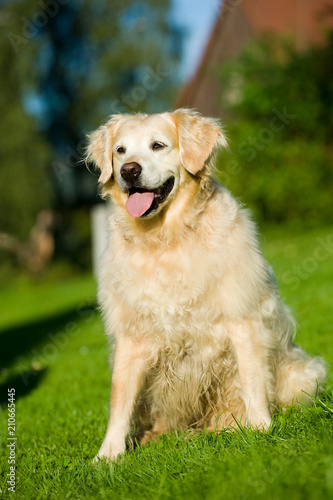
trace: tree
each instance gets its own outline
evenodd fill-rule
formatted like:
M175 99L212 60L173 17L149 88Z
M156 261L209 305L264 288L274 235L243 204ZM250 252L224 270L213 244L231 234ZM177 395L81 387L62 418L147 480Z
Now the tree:
M0 146L1 152L0 185L1 194L0 229L23 238L27 236L39 211L50 205L57 210L68 210L98 202L96 180L80 162L85 144L85 135L100 124L112 113L145 111L156 112L171 107L178 81L177 70L181 43L181 31L168 22L169 0L98 0L40 0L36 3L28 0L4 0L0 9L0 19L2 25L0 45L0 85L2 90L0 98Z
M177 82L176 72L179 55L180 31L170 25L168 21L169 0L147 0L143 1L127 0L101 0L97 2L90 0L75 1L41 0L36 11L24 20L23 35L30 34L35 48L35 60L31 61L37 84L30 91L30 101L38 104L37 118L52 148L54 156L51 173L58 205L76 206L89 201L96 201L95 184L91 182L91 175L77 162L82 156L85 133L98 126L109 114L121 112L160 111L171 106ZM29 0L18 0L10 10L28 9ZM17 21L15 35L19 32L22 16ZM26 45L18 43L18 50L26 51Z
M333 219L331 186L333 180L332 141L333 125L333 88L331 76L333 71L333 33L328 33L326 43L320 46L313 46L302 52L296 51L291 43L272 36L255 42L236 60L223 67L220 73L223 103L229 103L229 110L235 121L229 126L233 156L222 155L220 159L220 178L236 195L241 196L254 208L258 217L266 221L281 222L301 222L308 225L331 224Z
M12 19L6 11L2 10L0 15L4 25L1 30L0 45L0 117L0 198L1 202L0 213L0 230L23 238L27 237L39 211L50 205L50 187L47 176L47 169L50 163L51 154L49 145L39 132L33 117L29 116L25 107L25 98L29 89L36 84L31 64L35 54L32 46L26 47L25 53L19 51L15 52L11 43L9 26Z

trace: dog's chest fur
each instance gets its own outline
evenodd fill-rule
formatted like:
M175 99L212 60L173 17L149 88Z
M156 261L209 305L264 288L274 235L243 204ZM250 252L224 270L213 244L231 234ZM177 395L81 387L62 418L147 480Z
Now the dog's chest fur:
M256 241L252 236L253 229L245 213L241 211L233 198L225 191L219 191L202 216L194 221L193 225L172 241L152 241L148 234L136 239L127 237L124 225L117 223L116 217L110 220L111 233L109 245L101 269L99 298L105 318L108 333L118 338L123 335L144 336L163 344L170 342L182 343L211 342L214 338L223 336L223 318L239 319L250 314L254 306L259 300L258 295L265 293L266 266L257 250Z
M103 280L100 296L104 311L117 331L121 323L127 333L133 328L135 332L139 331L161 339L169 338L177 341L178 337L182 339L190 334L193 337L202 336L206 330L212 332L214 324L218 321L221 311L214 299L223 261L217 262L202 253L210 253L210 249L205 244L194 246L190 239L168 246L162 243L152 250L144 245L139 246L122 239L121 250L119 246L120 235L115 234L110 243L111 250L107 259L108 275ZM122 305L127 312L125 318ZM103 294L103 289L107 289L107 293Z

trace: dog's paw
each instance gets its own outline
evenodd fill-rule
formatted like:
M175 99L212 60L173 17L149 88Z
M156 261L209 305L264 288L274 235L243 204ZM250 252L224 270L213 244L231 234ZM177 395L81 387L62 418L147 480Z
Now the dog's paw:
M249 415L249 417L247 421L247 425L248 425L254 429L257 429L261 431L266 431L269 429L271 422L271 416L268 412L264 411L260 412L256 412L252 411Z
M93 458L92 465L94 466L102 461L111 462L119 455L113 456L113 454L108 455L104 454L103 455L99 453Z
M96 455L93 460L92 459L91 465L94 466L100 462L102 460L101 457L98 456L100 455Z
M111 446L107 443L103 443L98 453L95 457L92 462L92 465L95 465L101 461L105 461L110 462L115 460L120 454L124 452L124 448L123 446L113 447Z
M151 441L159 441L161 435L156 432L152 431L146 431L139 437L138 442L140 446L142 446Z

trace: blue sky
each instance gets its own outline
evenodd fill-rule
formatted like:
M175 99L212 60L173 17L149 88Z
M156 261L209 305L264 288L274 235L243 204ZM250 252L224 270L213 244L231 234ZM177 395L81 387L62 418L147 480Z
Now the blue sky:
M183 27L185 31L184 42L184 55L181 67L181 75L182 79L187 80L192 76L200 61L204 49L219 12L221 4L221 0L172 0L172 10L171 14L172 18L179 26Z

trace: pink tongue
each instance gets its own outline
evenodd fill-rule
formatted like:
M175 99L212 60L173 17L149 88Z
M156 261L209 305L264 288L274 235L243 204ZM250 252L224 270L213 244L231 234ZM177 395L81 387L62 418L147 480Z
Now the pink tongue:
M128 213L134 217L141 217L151 206L153 202L154 198L154 192L144 192L142 193L136 192L129 197L126 203L126 208Z

